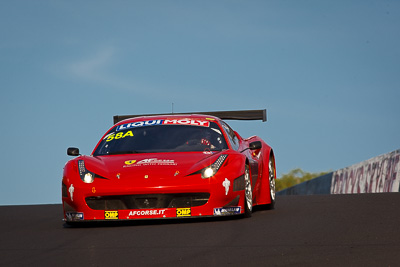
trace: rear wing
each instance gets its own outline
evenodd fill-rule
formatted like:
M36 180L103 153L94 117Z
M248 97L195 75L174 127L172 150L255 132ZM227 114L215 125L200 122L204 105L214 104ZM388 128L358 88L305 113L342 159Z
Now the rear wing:
M130 118L146 116L170 115L189 115L193 114L208 115L217 117L224 120L262 120L263 122L267 121L267 117L266 108L261 110L251 110L229 111L224 111L202 112L179 113L152 114L132 115L115 115L113 118L115 124L123 120Z

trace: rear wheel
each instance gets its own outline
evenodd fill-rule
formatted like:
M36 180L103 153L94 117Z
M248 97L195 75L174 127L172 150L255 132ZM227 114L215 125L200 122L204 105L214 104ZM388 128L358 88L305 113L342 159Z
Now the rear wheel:
M245 167L245 172L244 176L245 180L245 201L244 206L245 210L244 213L244 217L246 217L247 218L252 216L252 208L253 204L252 197L252 191L250 175L249 168L247 164Z
M266 205L266 209L274 209L275 203L276 193L275 180L276 176L275 163L274 157L271 155L270 157L268 166L269 170L269 189L270 193L271 203Z

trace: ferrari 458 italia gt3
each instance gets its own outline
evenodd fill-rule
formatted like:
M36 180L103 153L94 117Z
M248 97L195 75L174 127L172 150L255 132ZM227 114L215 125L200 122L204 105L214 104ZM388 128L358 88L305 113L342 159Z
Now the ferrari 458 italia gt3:
M76 157L65 164L62 182L62 200L64 212L64 220L68 223L88 221L124 220L166 218L179 218L236 215L250 217L254 205L262 205L266 208L273 208L275 201L275 179L276 175L273 149L260 138L256 136L244 139L221 119L259 119L266 120L266 110L257 111L209 112L198 114L179 114L114 116L115 123L98 142L91 155L80 155L78 148L68 147L67 154Z

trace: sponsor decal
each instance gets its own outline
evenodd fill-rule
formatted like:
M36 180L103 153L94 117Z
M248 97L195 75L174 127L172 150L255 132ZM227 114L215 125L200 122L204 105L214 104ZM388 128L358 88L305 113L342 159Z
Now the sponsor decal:
M229 191L230 183L230 182L226 177L222 184L225 189L225 195L227 195Z
M149 210L133 210L129 212L129 216L151 216L164 215L165 211L165 209L153 209Z
M134 136L132 131L128 131L125 133L121 132L117 133L113 133L105 137L107 143L108 142L109 142L113 140L116 140L125 138L129 136L129 137L133 137Z
M388 192L399 192L400 176L400 150L396 150L370 159L333 172L331 181L330 194L350 194Z
M178 171L176 171L174 175L175 176L179 175L181 173Z
M105 211L105 217L106 221L108 219L118 219L118 211Z
M181 119L177 119L157 120L141 121L137 122L129 123L117 126L116 131L120 131L129 129L134 128L147 126L162 125L185 125L198 126L209 127L210 123L208 120L204 120L188 119L185 118ZM113 137L110 141L114 139Z
M147 164L154 165L177 165L174 160L166 159L162 159L153 158L149 159L144 159L138 162L137 161L137 165L149 165Z
M71 201L73 201L73 198L74 188L73 184L71 184L68 190L70 194Z
M92 191L91 189L92 193L96 193L96 191L95 187L92 187Z
M169 159L161 159L155 158L151 158L149 159L144 159L139 161L131 160L125 161L125 165L123 166L124 168L128 167L141 166L166 166L164 165L173 166L178 164L173 160Z
M214 213L213 211L214 216L220 216L231 215L240 214L241 210L241 207L226 207L222 208L214 208Z
M205 127L209 127L209 121L198 120L188 119L175 119L171 120L164 120L163 124L170 125L170 124L185 125L201 126Z
M176 211L176 216L179 217L187 217L191 216L191 208L177 208Z
M146 126L158 125L162 124L163 120L150 120L148 121L142 121L136 122L120 125L117 127L116 131L126 130L127 129Z
M66 212L66 215L67 221L77 221L84 220L84 213L80 212Z

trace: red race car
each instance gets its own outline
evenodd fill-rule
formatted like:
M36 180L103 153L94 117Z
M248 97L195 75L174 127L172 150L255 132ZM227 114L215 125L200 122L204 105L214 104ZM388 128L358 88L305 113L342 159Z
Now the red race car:
M62 200L64 212L64 220L68 223L87 221L126 220L162 218L176 218L239 215L250 218L254 205L263 205L268 209L274 208L275 199L275 181L276 175L273 149L257 136L244 139L221 119L255 120L254 119L266 121L266 110L249 110L247 111L226 111L191 114L134 115L124 116L114 116L114 124L99 141L90 156L79 155L79 148L69 147L66 154L77 157L67 162L64 168L62 184Z

